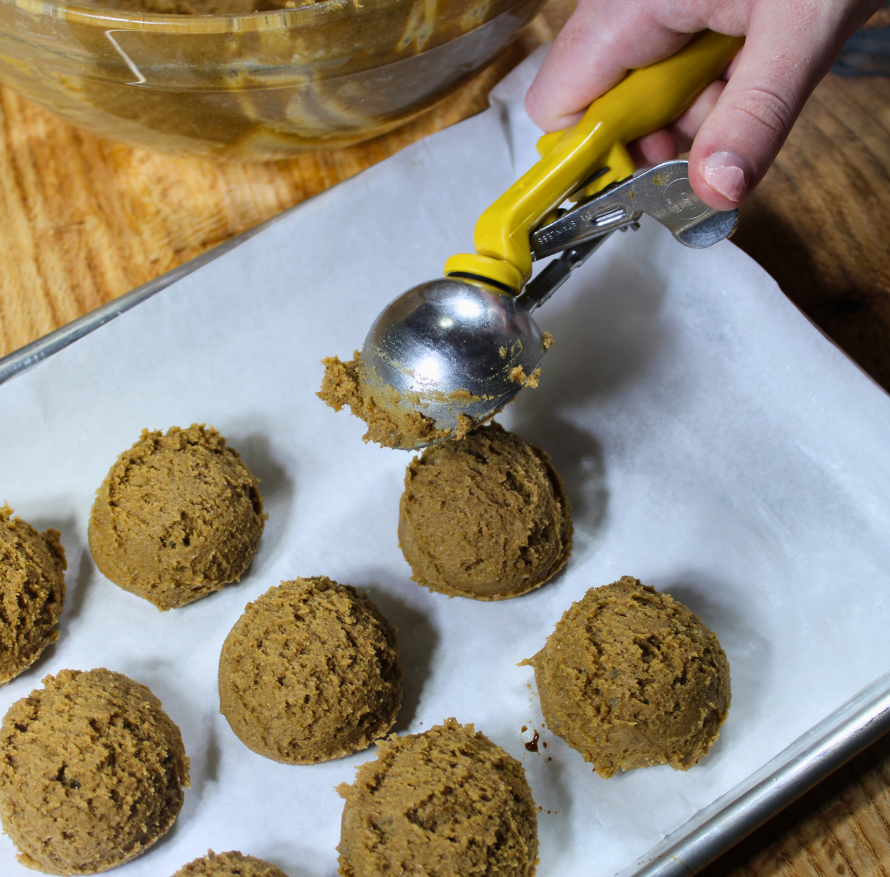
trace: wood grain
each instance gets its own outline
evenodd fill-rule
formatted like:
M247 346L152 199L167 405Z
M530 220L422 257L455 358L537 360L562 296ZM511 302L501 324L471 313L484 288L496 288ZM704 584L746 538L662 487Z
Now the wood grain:
M572 0L551 0L543 14L524 30L519 41L468 86L430 112L397 131L355 147L269 164L225 164L161 156L102 140L64 124L2 87L0 94L0 356L11 351L394 153L409 143L484 108L487 90L531 50L558 30L572 6ZM890 81L879 79L842 80L830 76L816 91L780 157L753 198L743 206L736 242L771 273L791 299L886 389L890 389L890 119ZM707 877L858 877L890 874L890 737L885 737L706 869Z
M830 75L817 89L764 182L740 212L740 227L734 242L756 259L776 280L793 301L880 384L890 391L890 195L890 80L882 78L844 79Z

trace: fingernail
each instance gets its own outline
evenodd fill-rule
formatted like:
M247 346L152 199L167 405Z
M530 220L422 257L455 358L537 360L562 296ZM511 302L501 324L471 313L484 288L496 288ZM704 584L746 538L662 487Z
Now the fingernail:
M701 172L706 183L713 189L729 201L739 203L747 191L749 175L747 162L732 153L725 151L720 151L710 154L702 163Z

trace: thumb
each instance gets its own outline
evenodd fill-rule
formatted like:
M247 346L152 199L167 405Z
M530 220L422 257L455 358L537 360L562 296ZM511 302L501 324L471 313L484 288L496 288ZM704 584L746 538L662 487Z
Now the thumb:
M690 153L690 183L700 199L713 208L726 210L736 207L761 180L772 163L811 93L838 55L846 38L860 22L848 3L804 4L805 9L781 1L761 3L752 11L746 43L738 57L727 86L697 134Z

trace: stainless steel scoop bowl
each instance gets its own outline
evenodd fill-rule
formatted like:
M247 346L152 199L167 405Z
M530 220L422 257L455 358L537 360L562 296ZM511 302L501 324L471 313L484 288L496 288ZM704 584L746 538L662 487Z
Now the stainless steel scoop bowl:
M366 337L360 358L359 375L365 392L382 400L391 399L393 390L399 395L399 404L415 410L434 421L438 430L458 431L460 414L477 423L484 422L514 397L528 377L538 368L545 354L543 333L517 298L498 292L484 283L450 276L418 285L392 301L377 318Z

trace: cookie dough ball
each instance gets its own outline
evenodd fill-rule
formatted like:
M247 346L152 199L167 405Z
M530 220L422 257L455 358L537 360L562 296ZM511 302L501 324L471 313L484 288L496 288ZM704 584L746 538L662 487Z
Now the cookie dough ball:
M475 429L462 440L432 446L409 464L400 505L399 542L416 582L438 592L484 600L498 600L518 596L540 586L562 568L571 552L572 526L569 503L562 480L551 464L547 454L496 424Z
M265 518L257 480L214 428L194 424L186 430L174 426L165 434L144 430L139 441L118 458L98 490L90 518L89 537L90 551L101 572L117 585L152 602L161 610L183 606L220 589L227 583L240 580L256 553L264 527Z
M529 877L534 874L537 860L537 810L520 763L470 725L462 726L452 719L423 733L380 741L377 759L361 765L352 785L342 784L337 790L347 800L342 815L339 870L344 877L377 877L382 874L419 874L443 877Z
M237 851L232 851L216 855L211 849L205 857L198 858L176 872L172 877L288 877L281 869L269 863L257 858L243 855Z
M542 650L532 659L544 717L551 730L580 752L600 776L607 778L621 770L664 764L684 771L700 761L717 738L730 706L730 677L728 660L715 635L687 607L627 576L612 584L591 590L566 611Z
M66 670L43 679L45 687L12 704L0 729L0 816L4 830L18 848L20 862L27 867L57 875L80 875L105 871L136 857L162 836L173 824L183 804L183 786L188 787L188 764L179 730L149 689L123 675L103 668L85 672Z
M0 510L0 684L6 683L29 667L47 646L58 639L57 623L63 609L65 593L64 572L67 565L58 530L50 529L41 534L20 518L12 519L13 511L7 503Z
M282 582L248 605L224 641L219 664L219 689L221 708L233 731L249 749L274 760L290 764L312 764L338 758L365 748L388 731L394 722L402 700L401 669L394 631L377 607L354 589L323 577Z

